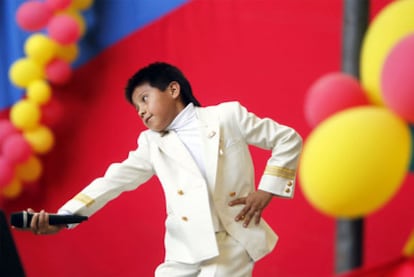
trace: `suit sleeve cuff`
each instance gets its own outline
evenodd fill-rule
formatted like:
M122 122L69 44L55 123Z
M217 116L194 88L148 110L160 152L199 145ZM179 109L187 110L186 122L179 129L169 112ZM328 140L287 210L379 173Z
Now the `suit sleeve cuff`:
M259 181L258 189L271 193L276 196L287 198L293 198L294 194L294 179L287 179L282 177L278 177L269 175L263 175L261 178L260 183Z

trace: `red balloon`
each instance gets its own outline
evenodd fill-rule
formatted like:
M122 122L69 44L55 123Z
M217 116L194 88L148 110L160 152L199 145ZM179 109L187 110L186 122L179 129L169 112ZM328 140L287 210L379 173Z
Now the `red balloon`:
M414 68L414 34L412 34L398 42L391 50L386 59L383 66L381 78L382 94L385 105L410 123L414 123L414 80L413 76Z
M75 19L70 16L62 14L63 15L55 15L50 21L47 27L47 30L50 37L62 45L66 45L74 43L78 41L81 35L81 31L79 26Z
M1 120L0 121L0 145L2 145L6 138L11 135L17 133L18 131L15 127L9 120L3 119Z
M368 100L358 80L352 76L344 73L334 72L335 73L330 73L323 76L314 82L307 92L305 100L305 117L308 123L312 127L314 127L322 121L335 113L349 108L369 104Z
M68 62L65 61L60 59L55 59L53 60L47 64L45 69L46 73L46 77L51 83L55 84L60 85L64 84L68 82L72 74L72 70Z
M16 164L21 163L27 160L32 155L33 151L30 145L19 132L18 134L14 134L8 137L7 138L2 146L2 152L4 157L13 164Z
M53 10L55 11L60 10L66 9L71 4L72 0L46 0L45 3L47 5Z
M12 164L6 159L4 157L0 157L0 190L9 184L12 180L14 176L14 168Z
M54 98L53 98L45 104L41 106L42 116L41 120L42 124L50 127L54 127L58 125L62 119L64 114L64 107L60 101Z
M45 4L41 2L33 1L29 1L20 5L16 13L16 21L19 26L23 29L27 31L31 31L32 32L37 31L45 27L53 14L52 10Z

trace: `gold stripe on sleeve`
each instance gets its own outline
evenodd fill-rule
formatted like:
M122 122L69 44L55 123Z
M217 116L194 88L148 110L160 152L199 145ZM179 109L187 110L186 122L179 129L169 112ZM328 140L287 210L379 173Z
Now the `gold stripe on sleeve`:
M280 177L288 179L294 179L296 171L292 169L275 166L267 165L264 172L265 175L269 175L273 176Z
M94 199L85 194L81 193L77 194L73 199L79 201L83 203L88 207L94 203L95 201Z

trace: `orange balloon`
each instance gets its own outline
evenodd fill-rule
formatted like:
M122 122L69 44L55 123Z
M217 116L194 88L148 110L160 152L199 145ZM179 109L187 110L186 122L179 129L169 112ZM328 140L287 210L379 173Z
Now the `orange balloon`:
M16 171L17 176L23 181L28 182L32 182L38 180L42 173L43 169L43 167L41 161L36 156L32 156L25 162L17 166Z
M14 178L9 185L4 188L2 192L3 196L6 198L10 199L14 199L18 197L21 193L23 190L23 186L21 182L18 178Z

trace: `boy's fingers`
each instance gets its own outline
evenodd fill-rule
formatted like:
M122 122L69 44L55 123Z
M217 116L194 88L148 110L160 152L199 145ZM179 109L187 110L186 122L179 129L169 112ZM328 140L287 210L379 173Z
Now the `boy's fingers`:
M243 198L240 198L233 200L229 202L229 206L239 205L242 204L246 204L246 197L241 197Z
M39 221L38 228L41 230L45 229L46 227L47 229L48 222L47 218L48 218L47 212L46 214L44 210L42 210L39 215Z

